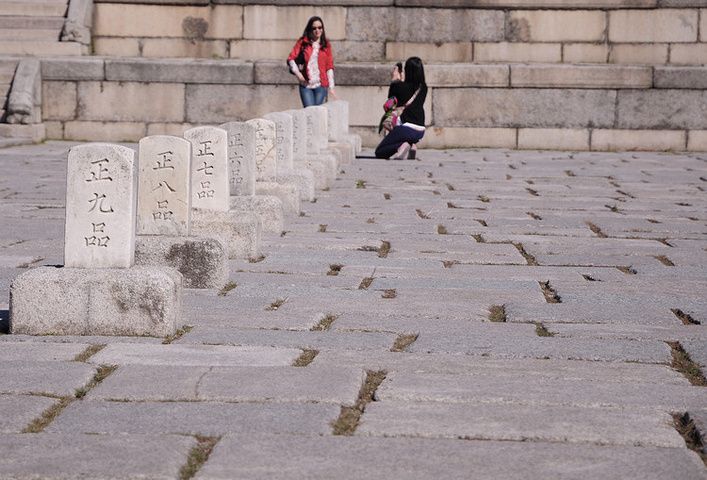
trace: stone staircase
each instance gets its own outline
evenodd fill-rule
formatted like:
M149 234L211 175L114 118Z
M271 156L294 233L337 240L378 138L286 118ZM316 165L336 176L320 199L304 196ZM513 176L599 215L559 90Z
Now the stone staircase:
M83 46L76 42L60 42L61 34L68 8L69 0L0 0L0 55L62 55L77 56L83 53Z

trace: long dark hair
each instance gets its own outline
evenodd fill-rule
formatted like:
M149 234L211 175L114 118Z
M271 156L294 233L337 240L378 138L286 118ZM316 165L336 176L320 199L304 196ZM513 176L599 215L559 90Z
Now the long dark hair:
M325 33L323 20L318 16L312 16L309 20L301 37L301 39L306 39L309 43L313 43L314 39L312 34L313 28L313 23L317 21L321 22L322 26L322 33L320 41L321 48L328 48L329 44Z
M404 67L405 75L405 81L412 84L417 87L417 86L426 85L424 70L422 60L418 57L409 57L406 62Z

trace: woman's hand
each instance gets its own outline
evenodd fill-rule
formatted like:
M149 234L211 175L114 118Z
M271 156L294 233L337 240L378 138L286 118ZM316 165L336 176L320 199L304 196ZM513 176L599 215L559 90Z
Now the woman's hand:
M333 101L335 101L339 100L339 99L334 89L334 87L330 87L328 91L328 93L331 97Z
M397 65L396 65L393 70L392 75L392 82L396 82L403 81L403 73L398 70Z
M306 86L308 83L304 76L303 75L300 71L296 71L295 75L301 85Z

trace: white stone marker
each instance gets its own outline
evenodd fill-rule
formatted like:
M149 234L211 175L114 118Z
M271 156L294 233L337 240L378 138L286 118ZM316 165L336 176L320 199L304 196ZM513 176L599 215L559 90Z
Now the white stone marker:
M306 161L307 157L307 114L302 108L297 110L287 110L283 113L290 115L292 118L292 140L293 158L294 162L301 162Z
M256 181L261 182L277 182L277 169L276 146L275 142L276 136L276 127L274 122L260 118L256 118L245 122L254 126L256 134Z
M134 263L137 186L137 156L134 150L119 145L99 143L92 143L72 147L68 155L64 263L66 268L130 268Z
M234 196L250 196L255 195L256 167L256 135L255 126L246 122L229 122L218 126L228 132L228 155L230 171L230 194Z
M193 128L184 132L184 138L192 142L192 160L191 164L192 180L192 208L203 210L225 212L229 211L229 204L230 192L228 166L228 135L226 131L216 127L206 126Z
M293 133L292 116L279 112L275 112L264 115L263 119L272 121L275 125L276 162L278 174L281 170L291 170L294 168L293 157Z
M328 116L327 109L322 106L311 106L304 109L307 114L308 153L321 153L322 150L328 148L328 129L327 120Z
M190 232L191 206L191 193L190 170L192 150L191 142L180 137L164 135L143 137L139 143L139 162L137 228L137 235L159 235L188 236Z

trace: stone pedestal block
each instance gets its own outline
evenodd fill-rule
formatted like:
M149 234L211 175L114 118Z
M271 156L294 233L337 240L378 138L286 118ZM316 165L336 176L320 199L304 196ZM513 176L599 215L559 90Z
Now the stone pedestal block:
M127 269L90 269L39 267L28 271L15 278L10 287L10 332L14 334L43 335L96 335L119 336L146 336L161 337L173 335L182 323L182 275L174 269L163 267L134 267Z
M341 157L341 164L352 164L355 158L355 154L354 147L350 143L343 141L339 142L329 142L328 146L330 150L339 150Z
M311 170L303 168L293 169L284 169L278 171L278 181L279 183L296 185L300 195L300 201L310 202L314 200L315 190L315 178L314 174Z
M284 228L284 212L282 202L278 197L272 196L267 196L257 195L255 196L231 196L230 203L231 211L255 214L260 219L262 231L270 233L281 233Z
M136 265L153 266L166 266L176 269L182 274L185 288L195 288L199 289L222 288L228 281L229 276L228 255L227 247L218 239L206 237L167 236L147 235L137 235L136 240L135 259Z
M290 183L262 182L256 182L256 196L273 196L277 197L281 200L284 213L298 215L300 212L300 196L299 189L296 184Z
M262 223L258 216L246 210L237 211L219 212L195 209L192 214L192 234L199 236L207 236L217 238L226 246L229 259L257 259L260 255Z

